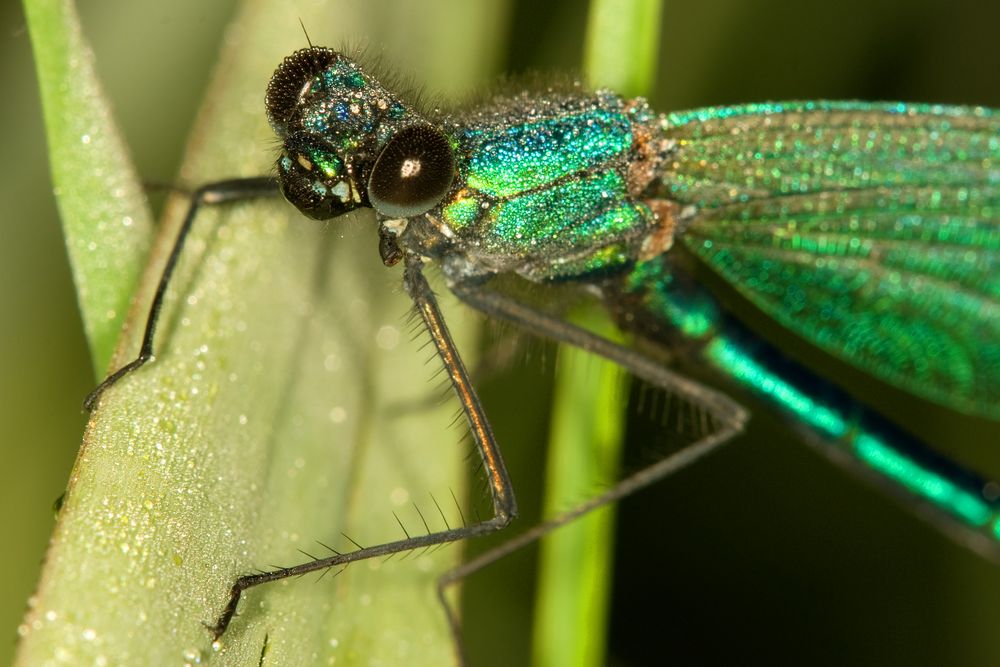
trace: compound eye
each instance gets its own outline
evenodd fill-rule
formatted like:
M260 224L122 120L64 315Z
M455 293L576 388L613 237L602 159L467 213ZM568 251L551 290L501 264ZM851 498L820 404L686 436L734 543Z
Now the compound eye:
M323 47L311 47L306 49L302 49L285 58L273 74L268 86L265 101L267 115L270 123L279 133L284 134L289 120L295 112L304 88L311 80L334 63L340 56L331 49Z
M386 216L404 218L412 217L426 212L439 203L448 190L454 177L455 161L451 146L446 136L438 129L429 125L412 125L399 130L389 141L379 155L372 169L368 184L368 198L375 209Z

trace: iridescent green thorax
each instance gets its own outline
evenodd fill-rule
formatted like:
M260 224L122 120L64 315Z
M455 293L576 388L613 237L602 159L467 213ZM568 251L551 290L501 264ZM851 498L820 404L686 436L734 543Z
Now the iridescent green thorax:
M488 119L487 123L455 128L460 151L465 158L462 172L468 187L497 200L516 196L572 175L610 166L623 166L632 144L632 119L625 113L622 102L617 96L604 92L591 97L524 98L524 106L515 110L506 105L507 114L490 118L490 114L477 114Z
M455 119L444 124L457 142L458 170L454 187L440 208L440 220L460 251L480 271L513 271L534 279L569 278L616 270L634 261L640 241L654 220L651 210L630 193L630 170L637 156L636 127L651 120L651 114L643 101L628 103L607 91L590 94L576 90L498 99L473 116Z

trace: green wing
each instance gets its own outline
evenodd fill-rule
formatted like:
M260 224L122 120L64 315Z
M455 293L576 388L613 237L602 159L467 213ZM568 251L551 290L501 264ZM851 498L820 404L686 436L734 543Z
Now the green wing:
M1000 418L1000 114L979 108L845 102L805 102L706 109L663 117L664 131L671 147L660 195L681 204L681 241L754 304L782 324L827 351L896 386L956 410Z

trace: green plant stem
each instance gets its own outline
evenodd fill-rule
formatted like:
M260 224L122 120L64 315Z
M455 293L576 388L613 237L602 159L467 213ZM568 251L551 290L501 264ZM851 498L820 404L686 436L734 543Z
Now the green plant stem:
M610 598L614 513L611 507L600 509L545 538L541 547L533 655L535 665L595 666L606 664L607 605ZM545 513L549 517L573 507L617 479L627 399L619 372L614 365L576 350L562 350L561 364L557 371L553 418L547 463ZM609 87L627 95L647 93L654 78L658 43L660 2L649 0L593 0L588 23L584 64L590 83ZM614 339L617 333L585 313L576 322Z

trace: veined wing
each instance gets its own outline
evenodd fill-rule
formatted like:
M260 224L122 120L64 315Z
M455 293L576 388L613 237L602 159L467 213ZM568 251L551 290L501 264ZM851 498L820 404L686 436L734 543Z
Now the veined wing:
M663 132L675 143L663 174L661 195L682 206L680 241L748 299L785 326L829 352L900 388L963 412L1000 418L1000 115L983 108L849 102L800 102L713 108L664 116Z

